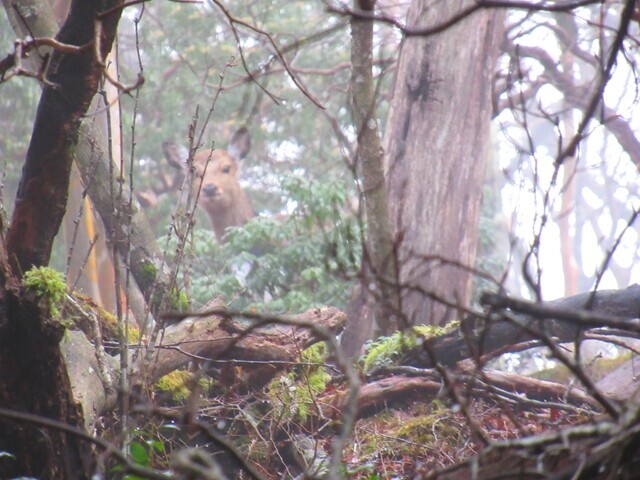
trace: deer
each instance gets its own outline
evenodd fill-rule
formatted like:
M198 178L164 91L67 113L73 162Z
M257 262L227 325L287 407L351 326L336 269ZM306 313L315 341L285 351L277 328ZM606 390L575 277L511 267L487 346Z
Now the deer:
M228 228L243 225L256 216L253 208L245 192L238 181L239 167L239 162L245 158L249 151L251 142L248 130L244 126L234 133L228 145L226 150L209 148L198 151L193 158L193 163L197 174L202 180L201 184L196 180L194 188L200 189L199 201L211 220L212 227L218 242L223 243L225 239L225 233ZM179 146L169 142L163 142L163 151L166 158L172 165L184 165L183 155Z

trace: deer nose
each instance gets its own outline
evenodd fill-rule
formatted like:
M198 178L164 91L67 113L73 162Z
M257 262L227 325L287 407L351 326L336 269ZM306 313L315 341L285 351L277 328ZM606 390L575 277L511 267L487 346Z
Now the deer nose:
M213 197L219 194L219 191L217 186L213 185L205 185L203 189L204 194L209 197Z

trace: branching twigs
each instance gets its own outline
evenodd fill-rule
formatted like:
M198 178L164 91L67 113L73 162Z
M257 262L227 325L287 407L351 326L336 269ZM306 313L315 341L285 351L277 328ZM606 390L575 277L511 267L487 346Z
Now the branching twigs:
M588 92L585 86L577 85L569 72L561 70L548 51L540 47L519 45L516 50L521 58L530 58L539 62L544 68L544 80L529 81L530 87L524 100L529 100L534 97L542 85L550 83L563 94L568 104L584 110L588 109ZM634 163L640 166L640 142L628 122L613 109L603 104L601 122L615 137L629 155ZM499 105L498 110L512 106L512 102L506 101ZM571 53L582 52L581 56L586 58L586 53L574 46ZM587 57L592 62L595 57ZM514 49L516 47L511 43Z
M589 126L597 119L615 138L636 165L639 161L638 153L640 144L628 121L618 113L619 107L606 106L602 95L612 73L612 67L624 53L624 43L632 9L630 2L625 2L625 8L616 27L607 27L603 19L593 23L601 33L586 44L578 41L575 33L565 32L561 23L535 23L528 29L520 22L514 35L509 36L506 41L517 54L519 76L513 80L511 89L518 91L523 119L520 126L527 139L531 136L530 129L536 126L528 123L527 116L535 118L536 114L547 121L557 132L565 131L564 135L559 134L554 161L551 180L539 186L537 181L550 173L545 164L540 168L536 150L521 152L532 159L534 174L534 193L536 223L530 248L522 267L523 277L535 291L540 301L540 271L537 280L529 269L534 259L539 262L539 253L544 227L548 226L554 210L554 195L560 188L556 182L564 168L564 159L574 157L580 144L584 147L580 150L581 161L594 155L582 143L589 134ZM532 42L541 27L550 30L564 50L581 59L584 63L567 64L566 54L556 59L554 54ZM609 232L600 234L598 222L588 219L589 224L586 229L579 218L585 218L583 211L590 209L589 202L581 202L580 206L575 208L577 231L574 242L577 250L581 252L582 233L592 227L599 238L609 237ZM542 85L551 85L563 95L560 110L555 104L549 109L549 102L537 94ZM629 276L616 275L616 270L610 265L612 250L605 253L604 267L597 271L601 277L605 271L613 272L621 287L628 284ZM605 138L601 155L603 176L611 175L603 172L611 168L611 162L605 160L607 156L604 150ZM563 115L574 116L576 123L580 117L579 127L567 129L567 121L562 120ZM507 92L503 105L514 109L511 92ZM592 279L583 276L581 289L592 288ZM612 194L604 209L617 203ZM542 139L539 144L550 150L554 147ZM562 216L573 214L573 210L563 208ZM587 53L600 47L599 55ZM584 182L587 175L580 172L580 180ZM618 219L610 209L614 223ZM605 38L604 30L612 37ZM604 213L598 220L608 216ZM602 12L611 11L603 7ZM633 73L633 63L629 62ZM596 134L595 144L599 141Z
M578 145L584 137L588 125L594 116L598 107L601 103L605 89L610 79L612 70L623 47L623 42L627 35L628 29L634 13L636 2L633 0L626 0L624 8L622 12L619 25L602 71L599 80L598 84L591 99L583 113L582 119L573 137L566 147L560 152L556 159L556 164L561 165L565 158L575 155Z
M140 413L158 415L171 420L179 424L186 423L186 427L199 430L232 456L234 460L240 464L241 468L245 470L253 479L260 480L263 478L249 462L245 459L245 455L234 444L204 421L193 418L189 416L185 417L184 412L176 414L169 412L167 409L140 405L133 408L133 412ZM210 479L215 477L206 477Z
M102 21L98 19L95 23L95 33L94 40L83 45L75 45L59 41L57 38L45 37L18 39L14 42L14 52L8 55L0 61L0 84L7 81L15 76L25 76L34 78L46 85L59 87L47 78L47 72L48 62L42 62L38 71L34 72L22 66L24 60L32 50L41 47L48 47L52 50L67 54L80 55L93 48L96 59L101 67L102 75L122 93L129 93L139 88L144 82L144 77L140 76L132 86L126 86L110 75L102 57L102 49L101 40L104 36ZM98 18L105 18L114 12L121 10L127 6L136 4L149 0L135 0L124 5L120 5L100 14Z
M332 13L357 18L372 20L390 25L394 27L407 37L416 36L428 36L443 32L480 10L493 8L510 9L519 9L533 11L566 12L584 6L602 3L602 0L583 0L563 3L540 1L542 2L477 0L474 4L465 8L450 18L434 26L424 27L408 27L395 18L366 11L353 9L343 5L338 6L327 3L327 10Z
M502 312L501 317L511 322L516 326L532 336L539 338L555 358L567 367L580 381L585 387L589 393L604 409L614 420L619 418L620 412L616 405L603 395L595 385L591 378L587 375L579 364L568 357L560 348L554 339L547 334L544 327L539 329L525 322L508 312Z
M477 358L500 349L532 340L541 340L538 331L561 342L573 342L579 332L591 328L604 327L616 329L611 333L619 335L622 330L636 334L640 327L636 322L632 321L640 311L640 286L635 285L623 290L599 291L590 311L583 310L591 293L582 294L542 304L536 304L493 294L484 296L484 301L498 313L507 308L522 315L529 315L529 318L520 318L520 322L527 322L537 329L528 333L518 326L500 319L499 315L494 318L487 318L480 314L470 317L462 322L463 333L454 332L425 341L422 349L411 352L403 364L425 367L433 367L436 363L450 367L462 359Z
M234 67L236 64L235 57L230 57L219 76L219 83L205 119L196 138L196 132L199 113L199 109L197 106L192 122L189 127L189 151L186 163L183 167L189 173L184 178L180 190L186 197L181 196L171 216L172 220L165 243L163 259L163 267L168 257L170 239L175 235L178 241L175 253L174 265L171 270L168 287L169 291L177 291L178 274L182 264L189 235L192 231L195 224L194 218L203 185L203 178L211 158L209 158L202 177L196 180L197 175L194 164L194 156L197 149L202 147L205 132L216 106L217 102L222 91L227 69ZM163 325L157 324L152 332L150 339L150 346L155 345ZM186 221L184 225L181 224L180 211L185 211ZM213 143L211 143L210 152L213 153ZM158 286L154 284L152 291Z
M283 56L289 52L298 50L304 46L314 42L318 42L346 27L348 22L340 22L324 30L316 32L301 40L295 41L290 44L280 47L280 52ZM263 64L251 71L247 77L226 86L226 89L232 89L251 81L260 76L272 75L277 73L288 72L283 65L282 69L275 69L270 66L280 58L276 53ZM289 68L297 74L304 74L325 75L334 73L339 70L345 68L350 68L350 64L339 64L329 69L316 69L300 68L289 65ZM390 58L387 62L393 62Z
M218 0L211 0L225 15L229 22L236 40L240 53L241 60L247 74L259 88L273 100L278 105L280 100L277 98L256 80L247 64L240 39L235 24L241 25L257 33L266 37L276 53L292 81L305 96L315 105L321 109L325 108L305 87L291 68L289 64L273 36L264 30L257 27L232 15L230 11Z
M103 76L122 94L127 94L137 90L141 87L144 82L144 77L141 70L134 85L128 86L124 85L116 79L109 73L105 60L101 55L101 50L100 39L103 37L102 32L103 26L102 21L96 19L95 26L95 36L96 40L94 44L96 58L101 68ZM118 101L115 98L112 102Z
M45 77L47 62L43 62L37 72L33 72L23 67L23 59L27 57L31 50L35 49L42 46L46 46L58 51L71 54L80 54L91 48L91 44L79 46L63 43L53 38L46 37L36 38L17 39L14 43L14 52L8 55L0 61L0 83L6 82L14 76L26 76L35 78L46 84L51 84Z
M82 262L74 280L69 282L68 278L70 292L73 291L77 286L79 282L83 272L90 258L94 248L100 237L99 234L96 233L90 241L89 245L85 254ZM70 247L70 252L69 256L71 256L72 250ZM70 263L67 264L70 265Z
M96 313L87 309L71 295L67 294L66 299L78 312L88 320L89 326L93 338L93 342L95 346L96 358L100 372L100 377L105 389L106 397L112 397L107 399L107 403L111 403L116 393L116 389L107 360L107 353L105 352L101 328Z
M93 249L99 238L99 234L95 234L93 239L90 243L84 259L79 268L75 279L71 282L69 282L69 275L71 268L73 255L80 228L81 221L85 213L84 208L86 203L89 187L94 179L95 172L92 172L88 178L85 178L85 186L82 191L80 203L77 214L73 221L73 229L71 242L69 244L66 265L65 276L70 287L70 291L74 291L79 281ZM90 213L86 211L86 215L90 215Z
M606 327L640 333L640 324L630 321L637 316L637 311L633 312L633 306L626 307L627 316L602 315L590 310L572 308L560 308L546 304L539 304L494 294L484 294L481 300L482 303L495 309L510 309L515 312L527 314L540 319L555 319L565 321L573 324L576 330L597 327ZM584 297L584 293L575 297ZM593 292L587 293L590 297Z
M601 281L608 268L613 256L620 244L625 233L632 227L640 212L639 210L634 210L626 225L625 226L617 237L614 243L605 256L599 269L598 270L593 290L594 295L591 297L590 301L586 306L587 310L595 297L595 292L597 291Z

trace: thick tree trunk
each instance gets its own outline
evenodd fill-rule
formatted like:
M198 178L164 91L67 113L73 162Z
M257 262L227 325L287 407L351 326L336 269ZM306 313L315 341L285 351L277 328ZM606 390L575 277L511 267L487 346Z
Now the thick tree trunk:
M54 238L58 232L66 207L71 167L79 136L80 121L85 114L96 91L101 73L94 46L96 19L99 13L106 11L118 4L117 0L95 1L73 2L69 17L56 37L60 42L77 47L85 47L81 53L53 52L46 74L49 84L44 87L40 102L16 200L7 241L10 262L15 274L20 276L33 266L42 266L48 263ZM117 9L101 20L102 30L100 54L104 59L111 48L121 11Z
M484 9L440 33L426 37L406 37L403 44L385 140L387 181L392 218L395 222L398 245L403 315L410 324L442 324L452 319L453 311L435 297L444 298L450 302L466 304L469 300L472 275L460 266L474 267L478 220L483 178L490 142L491 99L493 74L503 30L503 14L500 10ZM408 16L408 26L414 27L436 26L457 13L471 2L458 0L446 2L413 0Z
M69 17L56 37L60 42L83 48L80 53L53 51L46 73L48 84L44 87L22 176L10 229L6 241L0 239L0 404L0 451L11 454L0 459L0 478L11 478L25 476L46 479L88 479L93 456L87 443L58 429L38 424L37 418L42 417L42 422L52 421L83 432L83 409L75 403L60 347L65 328L57 319L47 318L33 299L21 295L15 278L34 266L46 265L49 261L53 240L59 229L65 209L69 185L69 176L79 136L79 125L96 91L101 73L96 55L95 40L97 21L101 24L100 55L104 58L114 39L121 10L116 8L120 0L73 0ZM15 411L29 416L29 424L15 419ZM24 18L31 18L33 13L45 11L34 8L22 13ZM16 4L17 11L29 5ZM44 25L41 29L53 29L53 25ZM111 12L99 19L99 13Z
M59 346L65 327L58 321L45 318L33 300L21 298L16 283L8 273L8 265L4 242L0 242L0 269L2 273L0 280L0 406L5 410L38 415L46 419L57 421L84 431L82 409L74 402L66 369ZM10 420L0 411L0 451L13 455L0 457L0 478L33 477L44 479L79 479L88 478L92 456L88 444L56 429L46 428L36 423L27 424Z

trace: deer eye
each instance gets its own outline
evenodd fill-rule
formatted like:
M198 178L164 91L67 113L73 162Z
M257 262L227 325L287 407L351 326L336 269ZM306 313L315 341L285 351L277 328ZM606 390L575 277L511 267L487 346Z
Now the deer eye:
M231 169L231 167L227 165L222 168L222 173L226 173L224 174L230 173Z

